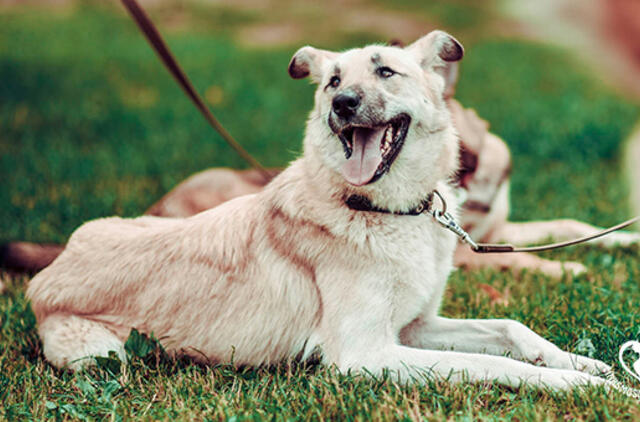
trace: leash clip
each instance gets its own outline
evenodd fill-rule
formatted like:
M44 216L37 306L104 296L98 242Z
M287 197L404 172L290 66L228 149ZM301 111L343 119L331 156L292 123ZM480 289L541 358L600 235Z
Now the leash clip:
M436 221L442 226L455 234L461 241L470 245L473 250L478 250L479 246L470 236L456 221L452 215L447 210L447 203L439 192L436 189L434 192L441 202L443 206L443 210L432 209L428 211Z
M470 245L472 249L477 250L479 247L477 243L475 243L468 233L463 229L459 225L451 215L447 212L443 212L439 210L434 210L431 214L438 223L442 226L455 234L461 241Z

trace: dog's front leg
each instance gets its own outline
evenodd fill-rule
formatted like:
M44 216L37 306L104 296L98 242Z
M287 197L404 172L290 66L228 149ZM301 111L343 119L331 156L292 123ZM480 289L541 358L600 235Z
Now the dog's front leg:
M353 371L380 376L386 369L403 382L414 381L425 382L425 374L458 382L466 379L477 382L494 380L506 385L517 386L523 383L538 386L547 386L558 389L567 389L575 385L600 384L605 380L571 369L545 368L501 356L453 351L427 350L396 343L397 335L392 325L393 309L389 305L388 285L382 282L375 288L375 283L354 283L346 287L348 294L341 293L342 300L332 300L330 294L325 295L324 319L319 331L325 362L334 364L342 371ZM487 341L486 337L476 336L474 342ZM443 339L445 329L443 325L442 330Z
M393 344L373 351L369 350L361 354L351 356L351 360L340 365L341 370L364 370L364 374L381 375L385 369L389 371L392 377L396 377L401 382L424 382L429 378L445 379L455 383L466 381L476 382L493 381L506 385L516 387L525 384L533 386L565 390L581 385L603 385L604 379L573 370L540 367L505 357L473 353L464 353L452 351L436 351L419 349Z
M430 349L444 349L465 352L479 352L497 355L504 355L508 354L514 358L559 369L574 369L596 375L607 372L611 369L609 365L597 360L563 351L552 343L544 339L527 327L517 321L502 319L450 319L436 316L428 318L418 318L402 330L401 339L403 343L415 347Z

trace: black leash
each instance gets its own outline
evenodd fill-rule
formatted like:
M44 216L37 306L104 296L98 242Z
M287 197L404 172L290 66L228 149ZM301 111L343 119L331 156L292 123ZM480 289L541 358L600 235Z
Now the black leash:
M124 5L160 59L184 91L207 121L237 153L253 167L258 170L267 181L272 179L271 175L267 172L265 168L244 149L221 124L215 117L199 96L188 78L175 59L156 28L144 11L135 0L121 0Z
M413 215L428 214L432 216L438 223L458 236L461 241L468 244L475 253L506 253L529 252L539 252L562 248L587 242L598 238L615 231L622 229L640 221L640 216L628 220L619 224L603 230L591 235L563 242L549 244L529 247L518 247L508 244L492 244L476 243L465 230L461 227L447 210L447 203L438 191L434 190L417 206L406 212L393 212L373 206L368 198L357 195L353 195L347 198L345 203L350 209L358 211L365 211L399 215ZM443 209L433 209L433 201L434 195L438 197L442 204Z

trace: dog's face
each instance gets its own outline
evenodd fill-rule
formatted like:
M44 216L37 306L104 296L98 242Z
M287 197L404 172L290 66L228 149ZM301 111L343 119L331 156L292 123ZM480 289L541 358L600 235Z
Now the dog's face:
M429 172L437 174L453 170L436 167L452 167L456 157L455 149L451 157L443 157L452 127L443 96L455 69L455 64L463 55L463 48L452 36L440 31L434 31L406 48L373 45L340 53L304 47L294 55L289 66L289 74L295 78L310 76L318 85L315 98L315 107L308 122L307 139L320 154L324 164L339 173L351 187L360 187L368 193L375 193L388 184L409 183L420 179ZM447 165L437 165L444 158Z

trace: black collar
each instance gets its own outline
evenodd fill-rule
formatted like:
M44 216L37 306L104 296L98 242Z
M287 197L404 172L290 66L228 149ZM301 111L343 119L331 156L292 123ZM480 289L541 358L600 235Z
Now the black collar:
M345 204L352 210L360 211L375 212L398 215L419 215L431 209L433 201L434 193L432 192L416 206L407 211L391 211L386 209L375 207L367 197L359 195L351 195L345 200Z

